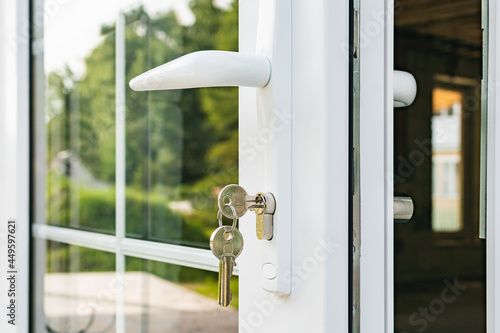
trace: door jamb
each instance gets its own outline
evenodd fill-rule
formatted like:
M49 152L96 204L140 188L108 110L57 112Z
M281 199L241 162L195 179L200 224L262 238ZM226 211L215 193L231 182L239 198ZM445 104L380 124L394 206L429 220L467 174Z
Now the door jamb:
M379 0L377 1L360 1L360 42L359 46L360 68L360 197L361 204L360 217L361 230L360 287L360 332L381 332L392 333L394 329L393 254L393 134L393 59L394 3L389 0Z

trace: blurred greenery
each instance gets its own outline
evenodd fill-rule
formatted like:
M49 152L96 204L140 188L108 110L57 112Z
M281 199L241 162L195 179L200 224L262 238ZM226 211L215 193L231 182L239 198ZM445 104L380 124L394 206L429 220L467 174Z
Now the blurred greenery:
M216 199L221 186L238 182L238 88L210 88L147 92L132 91L127 85L130 80L143 72L190 52L208 49L238 51L238 1L234 1L228 8L219 8L210 0L191 0L189 6L196 20L191 25L182 25L174 11L150 15L142 5L125 13L125 53L126 99L125 103L126 127L126 159L125 166L126 188L126 232L129 237L207 248L209 236L217 225L216 216L217 210ZM77 75L66 65L46 75L46 108L47 166L46 219L49 224L111 234L115 233L115 158L116 82L115 23L111 22L102 25L100 42L84 58L85 73ZM150 264L148 271L170 280L186 282L191 289L211 294L217 282L212 273L178 266ZM114 271L114 254L80 248L79 269L83 271ZM64 271L65 265L71 265L71 252L69 246L60 245L49 249L48 271ZM144 265L129 260L127 270L144 270Z
M126 188L127 230L128 236L205 247L212 228L216 226L216 197L221 186L238 181L238 107L237 88L212 88L149 92L133 91L126 86ZM54 225L67 226L109 233L114 233L115 127L115 24L111 23L101 26L101 42L85 57L85 73L77 78L68 66L47 75L47 159L50 172L47 183L47 222ZM152 18L141 5L125 14L125 66L126 82L145 71L190 52L209 49L238 50L238 1L224 9L215 6L211 0L191 0L190 8L196 19L192 25L182 25L173 11L157 14ZM187 208L171 211L170 202L189 204ZM92 175L82 180L77 169Z

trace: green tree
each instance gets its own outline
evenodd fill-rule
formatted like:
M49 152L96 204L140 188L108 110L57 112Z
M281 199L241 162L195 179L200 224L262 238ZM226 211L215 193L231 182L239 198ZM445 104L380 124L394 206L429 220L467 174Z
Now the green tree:
M238 88L216 88L147 92L133 92L126 86L126 185L131 193L128 214L135 217L144 226L131 228L140 237L151 237L154 232L150 225L156 226L174 215L157 206L162 197L166 206L170 200L190 200L193 204L196 212L182 216L186 222L177 233L169 229L170 238L205 242L209 228L214 226L216 190L227 183L237 182L238 134ZM49 151L49 163L63 150L71 151L96 179L113 185L115 177L115 37L115 24L108 24L101 27L102 40L85 59L85 74L78 79L69 71L49 74L48 89L50 96L47 112L51 117L48 123ZM150 16L144 7L138 7L126 13L125 44L125 66L126 82L145 71L190 52L212 49L238 51L238 1L226 9L217 8L211 0L191 0L190 7L196 21L187 27L179 23L175 12L171 11ZM61 179L59 188L56 180L49 184L49 192L65 195L71 185ZM74 136L72 123L77 123L78 133Z

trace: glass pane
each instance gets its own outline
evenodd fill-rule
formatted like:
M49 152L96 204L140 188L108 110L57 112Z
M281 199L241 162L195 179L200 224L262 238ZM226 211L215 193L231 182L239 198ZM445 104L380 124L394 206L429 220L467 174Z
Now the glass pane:
M216 214L216 198L219 190L224 186L238 181L238 88L216 88L145 92L136 92L127 87L126 104L126 236L138 238L207 248L210 234L217 225ZM127 81L148 70L190 52L213 49L233 51L238 50L238 2L218 2L195 0L189 2L179 1L158 6L156 1L145 0L142 5L125 11L125 55L126 65L124 69Z
M461 174L462 166L462 103L463 98L461 92L448 89L434 88L432 93L433 113L431 118L432 134L432 166L433 170L432 179L432 185L435 190L432 196L432 230L438 232L456 232L462 229L461 213L463 209L462 204L462 192L461 194L463 175Z
M226 332L224 333L238 332L238 279L234 275L231 282L231 287L233 294L233 300L228 308L220 307L216 301L218 273L211 272L158 262L133 258L127 258L126 262L127 272L125 276L126 285L125 300L126 332L131 333L158 333L162 332L177 333L200 332L209 333Z
M33 4L35 21L33 25L34 35L33 47L34 99L34 153L36 169L35 176L35 220L39 223L110 233L115 229L115 202L114 198L115 162L115 33L107 27L116 16L113 2L99 1L73 1L53 7L43 1L39 0Z
M116 298L120 285L115 273L115 255L110 253L95 250L61 243L48 241L46 245L46 272L44 277L43 300L46 327L48 332L115 332L115 320Z
M395 321L395 332L464 333L486 331L486 274L485 241L478 238L479 224L479 191L480 169L482 44L481 29L481 0L471 0L460 4L448 1L402 0L395 4L395 69L411 72L415 76L418 87L417 97L411 107L394 109L394 166L395 192L408 194L414 201L415 210L412 219L407 224L394 224Z

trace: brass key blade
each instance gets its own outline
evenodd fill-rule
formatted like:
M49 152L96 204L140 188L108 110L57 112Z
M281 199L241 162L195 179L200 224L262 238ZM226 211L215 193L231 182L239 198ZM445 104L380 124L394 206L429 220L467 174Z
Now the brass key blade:
M230 286L231 278L235 262L234 260L235 258L233 254L224 254L221 258L219 265L219 274L218 297L218 301L219 305L226 307L229 305L232 299L232 294Z
M230 282L233 271L233 268L236 264L235 260L240 254L244 246L243 238L240 232L237 228L233 229L228 226L221 226L212 233L210 240L210 247L215 256L219 259L219 270L218 293L217 300L220 305L226 307L228 306L232 299L232 295L230 287Z

